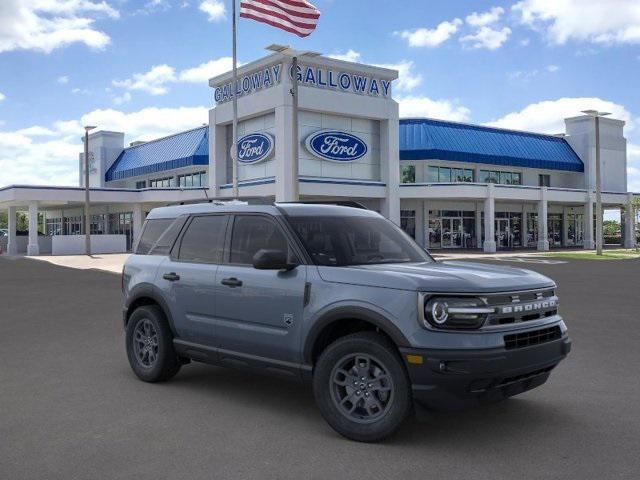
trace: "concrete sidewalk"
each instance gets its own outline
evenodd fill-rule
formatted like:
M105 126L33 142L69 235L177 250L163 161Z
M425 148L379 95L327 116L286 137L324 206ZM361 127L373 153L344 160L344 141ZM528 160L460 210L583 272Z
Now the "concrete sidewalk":
M97 254L92 256L82 255L54 256L49 255L25 257L32 259L70 268L86 270L97 270L111 272L121 274L124 263L131 254Z

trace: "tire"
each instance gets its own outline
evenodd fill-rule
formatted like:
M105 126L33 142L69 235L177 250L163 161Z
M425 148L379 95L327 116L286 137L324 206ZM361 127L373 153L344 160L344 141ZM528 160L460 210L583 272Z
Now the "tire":
M412 400L408 376L395 347L386 337L374 332L360 332L340 338L326 348L322 353L315 366L313 381L314 397L322 415L332 428L345 437L359 442L376 442L384 439L396 431L411 411Z
M173 347L173 336L163 311L157 306L153 305L138 307L131 315L127 324L126 335L126 348L128 360L133 371L139 379L148 382L159 382L168 380L177 374L181 366L177 355Z

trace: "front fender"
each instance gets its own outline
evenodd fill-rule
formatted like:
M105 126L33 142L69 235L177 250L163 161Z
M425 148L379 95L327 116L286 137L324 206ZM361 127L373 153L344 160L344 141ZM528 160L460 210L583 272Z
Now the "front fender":
M387 334L394 342L399 347L406 347L411 345L406 337L390 318L389 314L376 308L375 306L366 304L339 304L329 306L325 309L317 314L317 316L310 321L312 325L306 337L303 348L303 354L304 362L308 364L312 364L312 357L313 347L321 332L329 325L342 319L355 319L365 321L374 325Z

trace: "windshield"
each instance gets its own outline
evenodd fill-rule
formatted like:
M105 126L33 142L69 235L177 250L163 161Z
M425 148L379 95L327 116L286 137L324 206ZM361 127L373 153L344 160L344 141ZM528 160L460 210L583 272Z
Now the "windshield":
M389 263L432 262L432 258L406 234L391 222L381 217L353 216L326 217L322 216L288 216L289 221L316 265L329 266L347 266Z

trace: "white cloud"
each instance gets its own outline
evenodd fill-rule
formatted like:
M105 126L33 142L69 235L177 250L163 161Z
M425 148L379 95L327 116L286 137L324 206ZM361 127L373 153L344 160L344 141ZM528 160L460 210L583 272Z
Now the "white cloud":
M179 75L179 80L185 82L202 83L206 85L209 79L229 71L233 68L233 61L232 57L222 57L203 63L196 67L182 70Z
M328 55L331 58L344 61L351 62L359 62L361 59L361 54L358 52L350 49L345 53L336 53Z
M521 46L529 46L530 42L530 40L529 38L525 38L521 40L519 42Z
M198 126L208 121L208 107L146 108L135 112L127 113L112 109L95 110L75 120L58 121L48 126L37 125L14 131L0 131L0 169L2 173L0 185L21 184L78 185L78 155L81 150L82 125L93 123L103 130L125 131L127 143L136 140L149 140Z
M556 65L551 64L546 67L546 70L551 73L554 73L560 70L560 67Z
M65 75L66 76L61 76L57 78L57 82L61 84L67 84L69 81L69 77Z
M127 103L131 101L132 97L131 93L129 91L125 91L122 95L119 96L115 96L113 99L115 105L121 105L125 103Z
M0 102L6 99L6 97L1 91L0 94Z
M406 30L398 32L394 33L407 41L411 47L427 47L431 48L436 47L447 41L450 37L456 33L462 24L462 20L456 18L450 22L446 21L442 22L434 29L421 28L413 30Z
M404 60L395 64L377 64L378 67L398 70L399 74L399 78L394 84L394 89L398 92L409 92L421 84L423 79L422 75L413 71L414 67L414 62L412 61Z
M640 3L636 0L522 0L512 7L514 12L519 15L521 23L542 32L552 44L565 44L568 40L582 41L601 44L627 43L632 44L640 43Z
M119 12L105 1L75 0L2 0L0 7L0 52L10 51L22 49L27 50L35 50L49 53L55 49L75 43L82 43L89 47L96 49L104 49L110 42L109 36L103 32L94 28L93 24L96 18L107 16L113 19L119 18Z
M635 127L635 122L630 112L623 106L616 103L598 98L572 98L566 97L555 100L544 101L532 104L517 112L510 113L496 120L489 122L488 125L504 128L554 134L565 132L564 119L581 115L581 111L589 109L595 109L612 113L612 118L620 119L627 122L626 131L632 131Z
M471 111L467 108L449 100L442 99L438 100L434 100L424 96L406 96L398 98L400 113L400 118L430 117L445 120L465 122L470 120Z
M466 17L466 23L472 26L476 27L480 27L487 26L496 22L499 21L505 10L501 7L493 7L490 11L482 13L473 12L473 13Z
M474 34L467 35L460 38L460 42L471 44L471 48L476 49L480 49L482 48L490 50L495 50L501 47L507 40L511 33L511 29L507 27L504 27L498 30L487 26L483 26Z
M117 87L124 88L128 90L135 90L144 91L153 95L162 95L168 93L167 83L176 82L176 77L174 68L165 64L153 66L148 72L142 73L135 73L132 78L124 80L115 80L111 83Z
M224 3L220 0L205 0L200 3L199 8L202 12L206 13L209 21L213 22L220 21L226 19L226 8Z

